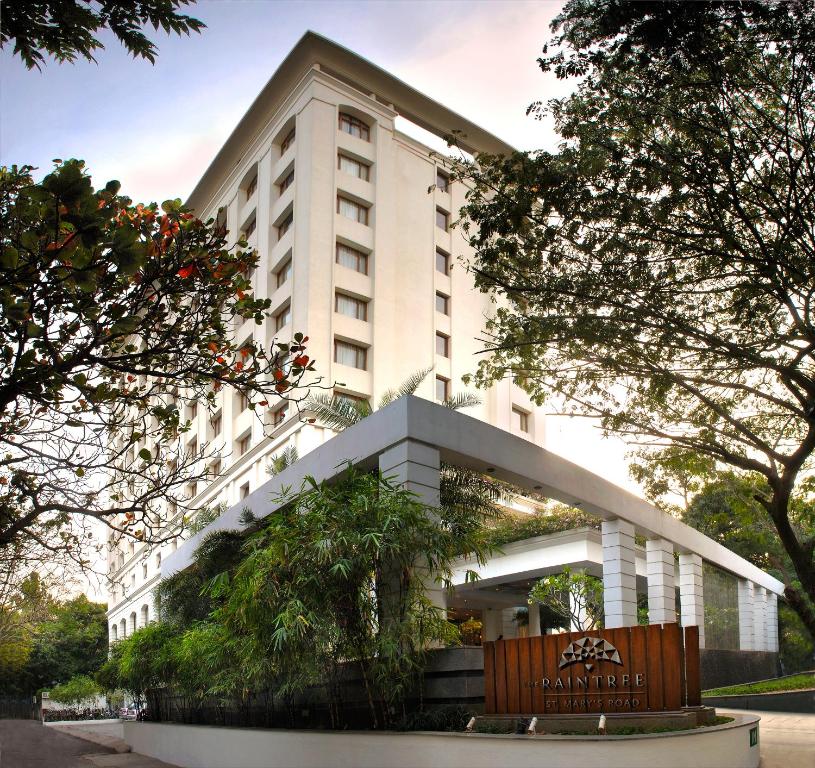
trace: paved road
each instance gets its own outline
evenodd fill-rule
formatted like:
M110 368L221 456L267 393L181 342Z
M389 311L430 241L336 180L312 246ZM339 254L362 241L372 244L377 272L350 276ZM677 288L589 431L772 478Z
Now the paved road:
M81 755L94 754L110 754L113 750L57 731L42 725L38 720L10 720L2 719L0 723L0 768L87 768L91 764L83 759Z
M726 714L731 711L741 714L749 714L761 716L760 737L761 768L815 768L815 714L767 712L736 710L716 710L721 714Z

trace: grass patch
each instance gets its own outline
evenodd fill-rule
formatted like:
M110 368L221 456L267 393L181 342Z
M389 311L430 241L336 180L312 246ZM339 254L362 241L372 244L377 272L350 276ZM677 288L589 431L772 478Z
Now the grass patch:
M722 696L756 694L815 688L815 673L808 672L781 678L753 683L735 685L707 690L703 692L703 696Z

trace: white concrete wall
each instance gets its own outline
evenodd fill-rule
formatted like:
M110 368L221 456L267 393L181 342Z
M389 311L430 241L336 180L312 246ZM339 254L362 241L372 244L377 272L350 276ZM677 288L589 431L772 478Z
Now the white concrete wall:
M184 768L322 768L329 765L333 768L431 768L497 768L501 766L516 768L574 768L578 766L602 766L606 768L652 768L659 765L674 768L758 768L760 758L758 746L750 747L748 730L759 722L756 716L739 716L736 723L699 731L657 735L592 737L574 736L498 736L485 734L297 731L249 729L125 722L124 727L125 739L134 752L157 758Z

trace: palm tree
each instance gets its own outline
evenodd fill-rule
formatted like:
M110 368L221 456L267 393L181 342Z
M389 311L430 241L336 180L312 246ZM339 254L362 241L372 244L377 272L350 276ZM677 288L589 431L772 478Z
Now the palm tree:
M338 395L319 393L308 398L304 407L314 413L315 418L330 428L338 432L352 426L373 413L374 409L367 400L356 400ZM395 389L388 389L380 399L376 409L382 408L403 396L415 394L418 388L430 373L433 368L426 368L413 373ZM481 400L477 395L469 393L460 393L449 397L440 404L455 411L481 404Z

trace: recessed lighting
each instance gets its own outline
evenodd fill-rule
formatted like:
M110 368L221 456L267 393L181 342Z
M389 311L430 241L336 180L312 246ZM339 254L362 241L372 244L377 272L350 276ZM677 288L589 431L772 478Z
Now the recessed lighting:
M490 473L494 473L495 471L495 467L487 467L486 470L486 472Z

